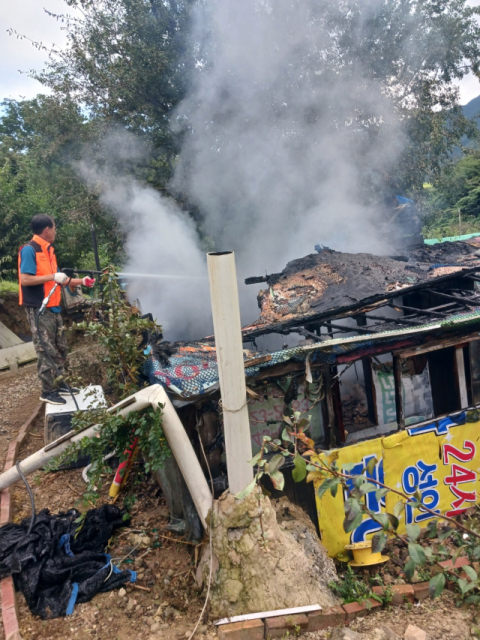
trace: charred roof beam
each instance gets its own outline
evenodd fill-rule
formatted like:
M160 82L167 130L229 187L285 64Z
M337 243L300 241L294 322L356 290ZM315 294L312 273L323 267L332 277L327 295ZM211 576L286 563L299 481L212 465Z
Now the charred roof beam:
M440 291L436 289L432 289L432 293L441 297L449 299L457 301L456 302L465 306L469 306L473 305L478 306L480 305L480 298L473 299L473 298L450 294L443 291Z
M440 312L429 309L420 309L413 307L403 305L399 305L391 302L387 305L391 308L396 310L409 311L413 312L418 315L423 315L434 316L440 318L447 318L450 314L444 312Z
M391 318L373 315L367 315L367 319L379 320L385 323L405 324L413 326L423 325L425 322L415 320L408 318L403 317Z

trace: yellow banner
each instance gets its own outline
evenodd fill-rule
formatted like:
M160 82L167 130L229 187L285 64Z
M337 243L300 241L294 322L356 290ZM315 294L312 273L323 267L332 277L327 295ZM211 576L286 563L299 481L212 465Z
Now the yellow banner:
M422 503L435 512L455 516L479 501L480 447L480 422L465 422L466 414L439 421L423 427L413 427L388 437L361 443L338 450L337 468L353 463L357 466L347 472L352 475L359 475L373 456L378 461L371 475L364 471L367 480L375 480L383 483L390 488L412 496L418 490L422 496ZM344 502L349 493L340 489L334 499L328 491L317 503L322 541L332 558L343 552L345 545L370 539L382 527L366 514L361 525L347 535L343 530ZM374 491L365 495L365 504L373 513L387 512L392 513L395 505L402 497L390 491L381 501L376 499ZM407 504L400 515L399 532L405 532L405 524L416 523L423 527L434 517L421 509L414 509Z

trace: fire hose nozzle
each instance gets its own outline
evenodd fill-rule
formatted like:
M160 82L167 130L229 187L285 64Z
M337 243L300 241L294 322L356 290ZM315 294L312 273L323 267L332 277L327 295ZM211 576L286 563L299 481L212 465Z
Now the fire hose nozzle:
M51 290L49 294L43 301L39 311L39 315L43 314L48 304L48 303L58 286L57 282Z

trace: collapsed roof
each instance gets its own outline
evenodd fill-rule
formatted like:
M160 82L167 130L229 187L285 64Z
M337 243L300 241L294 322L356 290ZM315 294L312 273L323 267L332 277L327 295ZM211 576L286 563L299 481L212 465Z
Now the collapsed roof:
M289 262L282 272L258 278L248 278L245 284L267 283L269 287L258 294L258 301L261 312L258 321L242 329L245 342L260 335L273 332L288 333L302 326L326 323L339 318L356 317L382 307L391 306L398 309L392 302L394 298L427 288L437 294L445 303L442 310L423 311L419 309L396 320L389 318L390 323L405 326L408 322L412 326L431 322L433 318L446 316L480 306L480 299L471 290L476 271L480 271L480 248L477 237L468 242L446 242L431 246L425 245L411 249L406 256L385 257L362 253L356 254L343 253L324 248L320 252ZM460 277L471 278L463 293L457 289L449 290L447 285ZM369 325L368 330L358 328L358 332L373 333L377 327Z

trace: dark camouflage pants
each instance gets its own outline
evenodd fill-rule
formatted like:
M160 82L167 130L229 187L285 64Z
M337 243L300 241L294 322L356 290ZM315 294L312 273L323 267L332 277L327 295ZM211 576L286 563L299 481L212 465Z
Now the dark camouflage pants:
M37 364L38 376L42 385L42 392L50 392L56 388L55 381L58 375L46 354L48 354L55 364L61 375L65 375L65 364L68 351L68 347L61 314L53 312L47 308L43 314L39 317L39 327L43 343L41 342L37 331L36 320L39 310L38 308L25 307L26 312L30 325L33 338L33 342L38 358Z

